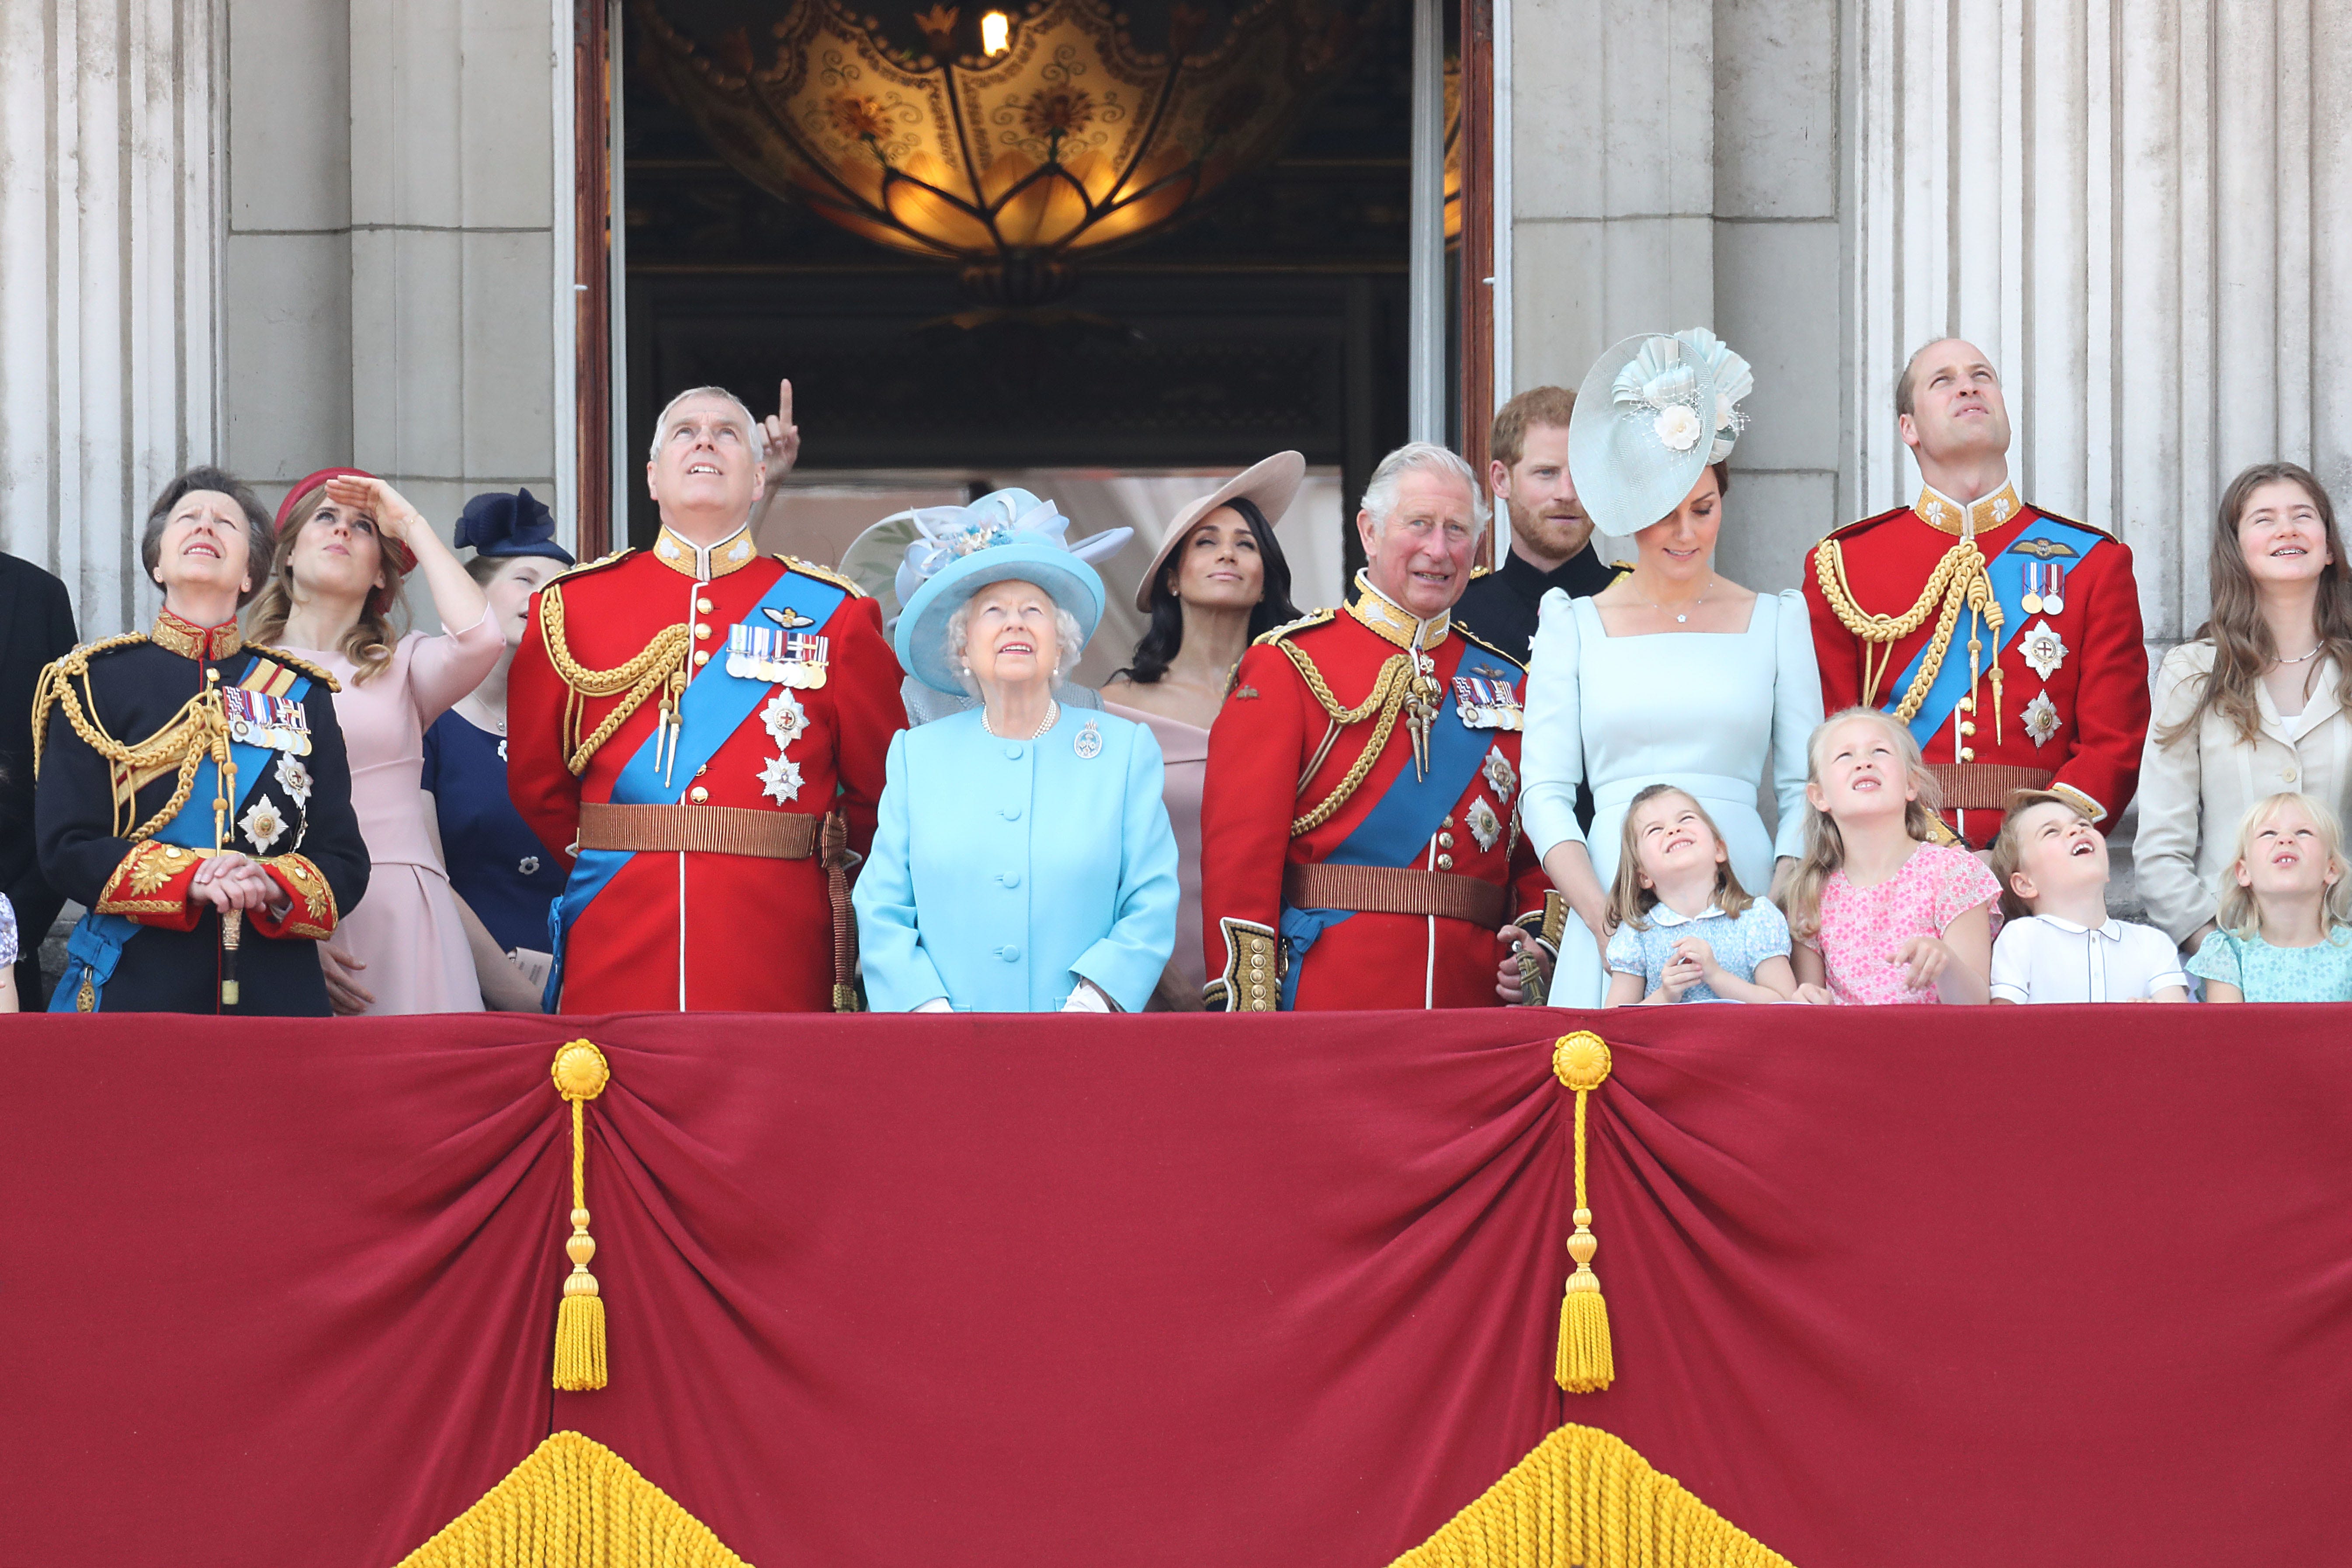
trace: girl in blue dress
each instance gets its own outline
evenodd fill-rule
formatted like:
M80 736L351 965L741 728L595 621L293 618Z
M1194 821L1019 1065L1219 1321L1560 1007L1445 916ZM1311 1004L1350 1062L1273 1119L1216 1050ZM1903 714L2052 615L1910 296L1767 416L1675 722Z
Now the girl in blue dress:
M2352 879L2347 879L2341 826L2324 805L2305 794L2275 793L2254 805L2242 823L2237 858L2224 876L2218 921L2189 964L2189 972L2204 979L2206 1002L2352 1001Z
M493 492L474 497L456 524L456 544L475 549L467 569L482 589L505 636L506 649L483 684L436 721L424 736L423 787L471 948L486 1005L495 1010L539 1011L549 961L548 910L565 885L565 868L525 824L510 802L507 784L505 696L508 675L534 594L574 562L554 540L554 521L547 508L524 489L513 494Z

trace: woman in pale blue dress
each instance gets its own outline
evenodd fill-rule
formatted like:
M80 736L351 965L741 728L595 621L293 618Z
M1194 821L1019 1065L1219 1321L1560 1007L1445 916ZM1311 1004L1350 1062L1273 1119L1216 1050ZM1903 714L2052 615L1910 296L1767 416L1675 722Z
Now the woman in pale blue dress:
M1712 561L1728 475L1725 462L1746 419L1737 406L1753 384L1747 364L1707 331L1631 338L1607 352L1584 381L1571 422L1570 463L1580 500L1600 531L1636 540L1637 566L1600 595L1572 600L1558 590L1544 597L1527 688L1522 824L1552 880L1580 919L1570 922L1549 997L1555 1005L1599 1006L1605 983L1606 889L1614 876L1626 804L1646 784L1667 782L1699 798L1717 823L1741 884L1754 890L1775 887L1777 863L1801 854L1807 741L1823 712L1807 611L1801 594L1759 595L1716 574ZM1588 837L1573 810L1579 782L1590 782L1596 814ZM1768 830L1758 805L1768 791L1777 804L1778 831Z

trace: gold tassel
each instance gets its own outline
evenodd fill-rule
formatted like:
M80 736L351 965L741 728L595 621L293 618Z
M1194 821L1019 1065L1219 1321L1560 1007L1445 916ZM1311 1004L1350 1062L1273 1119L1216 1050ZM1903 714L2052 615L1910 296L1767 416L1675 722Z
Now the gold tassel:
M1613 1351L1604 1300L1591 1263L1597 1249L1587 1196L1587 1100L1610 1076L1612 1062L1608 1046L1597 1036L1583 1030L1561 1037L1555 1046L1554 1068L1562 1084L1575 1092L1574 1173L1576 1206L1572 1218L1576 1228L1566 1246L1576 1267L1566 1282L1554 1373L1560 1387L1569 1393L1594 1393L1608 1389L1614 1378Z
M609 1064L592 1042L580 1038L560 1048L551 1068L555 1088L571 1107L572 1144L572 1205L570 1218L573 1230L564 1247L574 1267L564 1284L556 1329L551 1386L560 1391L581 1392L603 1389L607 1382L604 1310L596 1279L587 1269L596 1247L587 1229L591 1217L584 1202L584 1102L600 1095L610 1079Z

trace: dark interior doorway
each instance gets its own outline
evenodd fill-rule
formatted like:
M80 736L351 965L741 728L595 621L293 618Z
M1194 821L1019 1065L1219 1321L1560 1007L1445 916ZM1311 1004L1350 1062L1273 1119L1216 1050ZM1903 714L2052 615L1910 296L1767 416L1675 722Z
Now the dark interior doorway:
M625 452L643 452L662 403L687 385L723 384L769 412L779 377L791 377L803 443L800 476L1059 468L1123 472L1241 468L1271 451L1294 446L1357 494L1379 455L1404 439L1410 82L1409 5L1394 0L1372 6L1354 64L1302 117L1280 154L1204 201L1182 222L1082 263L1075 289L1045 308L978 321L954 265L899 254L843 229L738 173L645 67L646 35L635 17L620 27L621 214L625 234ZM644 543L657 521L639 486L629 487L628 542ZM1137 34L1167 21L1135 5Z

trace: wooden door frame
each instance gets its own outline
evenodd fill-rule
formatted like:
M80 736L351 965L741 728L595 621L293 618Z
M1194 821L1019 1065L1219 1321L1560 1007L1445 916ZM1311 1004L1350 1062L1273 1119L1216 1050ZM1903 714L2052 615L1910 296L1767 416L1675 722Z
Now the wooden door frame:
M617 171L611 142L618 65L607 0L574 0L573 89L574 170L575 438L578 556L584 562L614 548L614 309L612 265ZM1459 256L1460 449L1483 485L1489 455L1489 427L1496 405L1494 267L1494 5L1511 0L1459 0L1461 226ZM1491 566L1494 533L1490 528L1481 544L1481 558Z
M1494 52L1493 6L1511 0L1460 0L1459 78L1460 129L1458 138L1461 218L1458 261L1460 344L1460 449L1484 490L1490 453L1489 432L1496 404L1495 367ZM1481 563L1492 567L1495 531L1490 526L1480 542Z
M615 69L607 0L574 0L573 89L574 168L575 430L577 555L583 562L599 557L613 548L613 310L611 268L614 172L611 143Z

